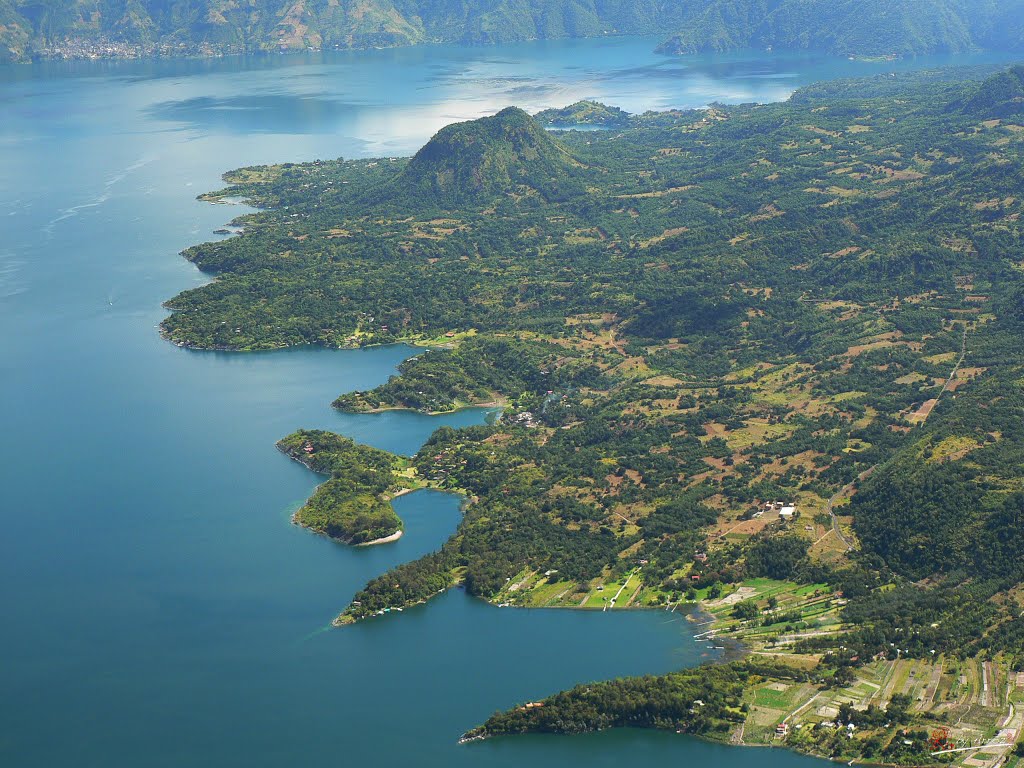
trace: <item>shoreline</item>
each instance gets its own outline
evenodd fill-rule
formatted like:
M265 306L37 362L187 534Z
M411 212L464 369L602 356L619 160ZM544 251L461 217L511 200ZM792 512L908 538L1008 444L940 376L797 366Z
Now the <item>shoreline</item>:
M364 542L353 542L336 536L332 536L324 531L305 524L296 518L303 507L301 507L291 515L290 520L291 524L310 532L318 536L322 536L331 541L351 547L364 547L388 543L399 540L403 534L402 528L387 536Z
M335 351L352 351L399 346L406 346L412 350L421 349L452 349L455 344L425 344L414 337L405 337L388 340L333 345L320 340L287 342L266 346L250 347L226 345L207 345L174 338L163 323L180 310L168 306L168 302L163 302L161 306L170 313L155 326L160 337L177 348L199 353L211 352L220 353L237 353L242 354L274 352L307 348ZM331 405L335 410L356 415L361 414L371 414L403 410L432 416L449 415L470 408L504 408L509 402L507 398L500 396L486 402L461 404L452 409L443 411L423 411L403 405L385 406L362 410L350 410ZM202 274L216 280L218 276L207 273L200 269ZM234 226L229 222L228 226Z
M756 652L753 648L726 631L721 634L720 618L709 611L705 600L678 602L674 608L684 608L687 614L685 618L690 625L694 640L707 639L720 644L715 658L696 666L727 664L742 660ZM801 755L831 762L837 762L834 757L785 743L757 743L744 740L741 728L738 738L736 733L720 736L710 736L703 734L685 734L699 740L731 747L780 749L796 755ZM332 620L331 627L340 628L378 617L381 613L354 618L343 611ZM351 546L364 547L395 542L402 537L404 531L400 529L387 536L356 544L345 543ZM417 605L425 605L432 598L460 584L457 582L427 598L414 601L389 610L402 611ZM468 736L464 733L457 741L459 745L477 741L483 741L512 734L478 735ZM590 606L535 606L543 609L566 610L597 610ZM399 497L424 488L400 488L388 498L389 502ZM481 597L476 597L492 607L527 608L531 606L503 605ZM468 503L473 500L461 489L435 489L442 492L460 494ZM872 765L890 767L892 763L860 761L854 760L849 764ZM645 610L652 611L660 608L643 606L633 606L616 609L626 611ZM294 523L319 535L327 535L298 522L293 519ZM313 471L302 459L286 453L289 457ZM710 627L704 632L696 632L697 628L703 626ZM651 730L665 730L658 727Z
M710 612L705 601L695 601L686 606L690 635L696 644L706 639L714 649L713 659L695 666L730 664L756 652L741 639L727 634L719 635L721 619ZM456 402L447 410L427 411L399 404L369 408L351 409L335 406L336 410L353 414L372 414L393 411L410 411L432 416L447 415L474 408L505 408L509 401L494 391L491 398L483 402ZM351 343L336 346L317 341L283 345L266 350L307 346L327 349L350 350L397 345L404 345L410 348L445 348L456 345L407 337L382 341L361 339ZM796 754L802 754L821 759L832 759L807 749L781 743L757 743L744 740L742 726L738 733L715 736L688 734L700 740L727 746L780 748ZM416 605L426 604L431 598L461 584L462 580L457 576L455 583L421 599L398 606L385 608L373 614L355 617L347 613L351 605L333 619L331 625L337 628L357 623L394 611L400 612ZM295 520L301 508L292 516L292 523L345 544L363 547L392 543L403 537L402 527L388 535L357 543L337 538ZM161 322L160 334L165 340L190 350L239 352L265 351L241 347L219 349L174 340ZM477 597L492 607L534 607L576 610L603 610L593 606L579 605L533 606L501 604L488 598ZM405 487L383 498L388 502L419 489ZM459 743L494 738L488 735L467 736L468 732L459 739ZM624 607L618 610L656 610L660 608L637 605ZM316 472L303 458L284 452L309 470ZM442 492L458 494L470 499L463 489L438 489ZM699 632L695 624L709 625L708 633ZM224 199L207 199L210 204L225 204Z
M404 530L400 529L395 532L387 536L378 538L370 541L357 543L353 546L361 547L365 547L378 545L393 542L401 538Z
M874 766L881 768L896 768L898 764L873 761L849 761L780 744L770 743L758 744L718 737L700 733L683 733L675 732L674 735L697 740L705 743L737 748L779 750L832 763L845 763L849 765ZM538 734L509 733L468 735L470 731L464 734L455 742L460 745L506 738L513 738L524 735L543 735L569 737L615 730L627 730L646 731L673 734L672 730L668 728L637 726L612 726L579 733L560 733Z
M400 411L404 411L423 414L431 417L447 415L451 415L465 410L477 408L485 409L490 408L505 408L508 404L508 398L499 397L485 402L476 402L461 404L452 409L440 411L424 411L404 405L382 406L368 409L352 410L336 407L338 411L355 415L366 415Z
M347 46L284 47L272 42L235 48L228 44L195 42L180 44L186 47L181 51L170 50L171 42L163 42L146 47L145 43L128 43L123 53L84 51L78 55L61 53L58 49L50 48L24 54L5 63L9 66L26 65L50 62L63 63L144 62L176 60L189 61L215 61L224 59L293 57L297 59L314 54L347 54L377 51L453 46L468 47L458 41L439 38L426 38L412 42L383 44L368 41L364 44ZM573 41L625 38L648 39L658 46L662 36L659 32L626 32L610 31L602 34L568 35L553 38L525 37L504 44L488 43L481 47L493 48L499 45L513 45L544 42L548 40ZM78 41L82 47L97 45L90 42ZM109 40L104 39L102 44L110 44Z

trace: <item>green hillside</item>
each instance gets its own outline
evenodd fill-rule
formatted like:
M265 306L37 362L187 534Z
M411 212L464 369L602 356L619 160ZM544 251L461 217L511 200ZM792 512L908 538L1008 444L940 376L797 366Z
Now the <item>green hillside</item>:
M969 97L962 109L969 113L984 114L991 118L1001 118L1019 114L1024 110L1024 66L1015 66L988 79L983 87Z
M399 406L436 410L503 395L512 402L510 443L499 433L438 433L414 461L421 479L461 487L480 500L428 571L445 581L459 568L473 594L503 600L505 579L554 569L571 581L560 601L582 600L598 579L622 578L637 556L646 562L638 581L647 600L677 593L707 524L745 531L718 550L702 581L727 583L745 573L778 577L838 554L807 549L826 534L817 521L770 546L763 523L743 524L753 504L786 497L820 513L834 494L874 467L850 508L865 551L878 555L893 578L918 578L950 567L978 577L1003 571L1016 538L1001 549L982 546L1012 511L1020 430L1016 408L1024 351L1019 344L1019 179L1024 133L1013 69L965 86L930 75L813 86L785 104L635 116L624 130L547 135L520 109L445 128L409 162L341 161L237 171L229 191L275 209L249 216L244 235L191 249L186 255L219 279L175 298L163 332L180 345L256 350L309 342L335 346L439 338L458 350L427 353L403 365L400 378L373 392L340 398L349 410ZM362 595L363 611L389 604L390 576ZM527 600L537 585L530 581L515 596Z

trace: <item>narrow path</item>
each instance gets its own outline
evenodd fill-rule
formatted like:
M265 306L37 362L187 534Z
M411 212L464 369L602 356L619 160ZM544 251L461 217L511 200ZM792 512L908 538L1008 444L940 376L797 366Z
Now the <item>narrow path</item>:
M816 545L829 536L835 533L834 529L830 527L826 531L826 532L819 537L812 543L812 547Z
M617 600L631 579L640 569L635 569L630 572L624 582L620 587L616 594L612 597L611 601L604 606L603 611L607 611L609 607L614 607Z
M1010 747L1015 746L1012 744L1000 743L998 744L989 744L944 750L930 753L932 756L971 751L982 751L991 748Z
M857 479L846 485L830 497L827 502L826 510L830 516L834 533L846 547L848 551L852 551L855 547L855 543L842 532L834 507L838 499L854 488L857 483L865 479L872 473L877 466L876 464L857 477Z
M633 602L638 597L641 592L643 588L643 583L639 581L636 587L631 596L625 602L623 607L629 607Z
M750 522L750 520L741 520L731 528L720 533L714 534L718 539L725 539L729 534L742 527L746 524Z
M745 726L746 720L744 719L741 723L738 731L733 734L731 738L731 743L735 745L744 745L744 736Z
M930 709L934 704L934 700L941 683L941 678L943 666L943 659L940 657L936 659L929 684L931 687L931 692L927 699L927 705Z
M956 377L957 374L964 361L967 351L966 344L968 329L965 323L962 336L961 352L957 361L949 376L943 385L942 389L940 390L939 397L948 390L950 385Z
M882 682L872 699L876 699L882 702L887 702L891 697L895 683L897 663L896 661L883 662L888 665L882 678Z
M557 605L559 600L560 600L568 593L569 593L572 588L573 587L569 587L559 593L553 598L549 600L545 603L545 606L552 606Z
M809 707L820 697L821 693L819 692L814 695L803 704L798 707L788 714L781 722L787 723L801 712Z

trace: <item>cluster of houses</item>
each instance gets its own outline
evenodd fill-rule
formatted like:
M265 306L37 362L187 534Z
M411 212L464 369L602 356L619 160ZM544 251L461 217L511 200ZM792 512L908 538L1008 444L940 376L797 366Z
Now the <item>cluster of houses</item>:
M464 459L456 461L452 453L452 449L444 449L439 453L432 456L431 461L432 465L429 469L427 475L429 479L436 480L442 480L446 478L452 470L459 466L466 466L468 460Z
M826 729L845 730L849 738L853 738L854 731L856 730L856 725L852 723L845 725L831 721L823 721L814 726L820 729ZM790 729L789 723L786 720L778 724L775 729L775 739L782 740L788 736ZM795 729L801 729L804 725L798 724Z
M818 723L816 727L822 729L834 729L845 728L849 733L853 733L856 729L856 725L853 723L849 723L844 726L843 724L832 721L827 721L827 720Z
M781 520L792 520L796 514L796 506L794 502L772 501L765 503L753 513L752 517L757 518L761 517L767 513L777 513Z
M505 417L508 422L523 425L531 428L538 425L537 419L531 411L524 411L519 413L511 414Z

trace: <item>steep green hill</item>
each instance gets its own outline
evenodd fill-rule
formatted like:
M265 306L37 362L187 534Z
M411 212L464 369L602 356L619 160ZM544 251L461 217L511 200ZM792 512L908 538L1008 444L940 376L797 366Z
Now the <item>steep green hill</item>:
M396 182L396 190L421 202L432 199L447 205L456 205L475 200L479 201L508 193L525 194L538 193L546 200L575 190L574 172L581 164L526 113L518 108L507 108L492 117L450 125L444 128L413 157Z
M985 81L965 104L964 108L966 112L993 118L1009 117L1024 112L1024 66L1017 66L995 75Z

